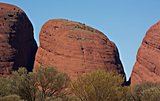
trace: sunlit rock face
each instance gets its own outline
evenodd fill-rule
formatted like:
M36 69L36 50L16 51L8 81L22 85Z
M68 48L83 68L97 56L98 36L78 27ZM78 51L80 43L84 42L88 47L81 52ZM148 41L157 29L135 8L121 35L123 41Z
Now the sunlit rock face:
M132 88L136 86L135 85L139 84L143 82L149 82L156 83L160 83L160 22L158 22L150 28L147 32L139 49L137 55L136 63L135 63L131 76L131 86Z
M34 66L34 70L37 70L40 65L55 67L60 71L67 73L71 78L75 78L79 74L101 69L109 71L109 70L118 72L124 76L125 76L124 72L123 67L119 58L119 54L117 49L114 43L109 40L103 33L95 29L80 23L62 19L53 19L55 20L50 20L45 23L42 28L40 34L40 45L36 54L35 64Z

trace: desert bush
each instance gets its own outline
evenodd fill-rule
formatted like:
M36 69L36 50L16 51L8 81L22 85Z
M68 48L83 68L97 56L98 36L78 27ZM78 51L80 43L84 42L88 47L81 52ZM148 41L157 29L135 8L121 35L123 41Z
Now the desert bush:
M3 97L11 94L10 91L9 86L10 86L8 78L9 80L8 76L7 78L1 77L0 77L0 97Z
M145 82L145 83L137 85L134 90L133 95L134 100L137 101L158 101L160 98L160 84L155 84L147 82Z
M46 68L41 67L37 72L29 72L29 74L25 68L21 68L17 71L14 71L10 77L6 78L0 78L1 83L0 84L0 97L4 99L11 97L13 97L9 95L17 95L22 99L26 101L45 101L47 97L52 97L52 101L54 99L59 99L64 97L65 96L65 92L62 91L67 87L68 81L69 80L67 75L63 73L58 72L56 69L50 67L46 67Z
M54 96L55 98L59 97L63 97L65 94L65 92L64 91L67 86L69 78L68 77L65 73L61 73L56 70L57 69L50 67L46 67L48 68L43 68L37 69L39 70L35 73L36 77L36 84L38 88L40 96L38 97L43 101L45 99L47 98L45 97L50 97Z
M25 100L21 100L19 96L17 95L7 95L9 96L0 97L0 101L23 101Z
M13 94L19 95L22 99L29 101L35 101L36 95L37 90L35 84L36 83L35 74L30 72L29 74L25 68L21 68L17 71L14 71L12 74L12 75L9 80L10 86L10 93Z
M100 70L92 72L91 73L87 73L78 77L77 80L71 82L71 89L74 94L81 100L79 101L125 101L129 95L130 94L129 89L128 87L123 87L121 86L124 81L124 80L121 76L117 74L112 72L108 72Z

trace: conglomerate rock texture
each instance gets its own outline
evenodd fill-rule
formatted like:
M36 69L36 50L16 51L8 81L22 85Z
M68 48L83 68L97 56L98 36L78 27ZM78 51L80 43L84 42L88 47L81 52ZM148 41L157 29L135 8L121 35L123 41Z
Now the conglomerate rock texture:
M17 67L26 67L30 72L31 70L32 72L35 55L37 49L37 45L34 39L33 34L33 29L32 25L30 21L24 12L19 8L13 5L2 3L0 3L0 75L6 75L10 74L12 70L15 70L19 68Z
M139 49L137 55L136 63L135 63L131 76L131 86L132 88L136 86L135 85L139 84L143 82L149 82L156 83L160 83L160 20L159 22L152 26L147 32Z
M114 43L109 40L103 33L95 29L80 23L66 20L62 19L53 19L55 20L50 20L44 24L41 30L40 35L40 46L37 51L36 56L34 68L36 71L38 67L42 65L45 66L50 66L55 67L59 70L66 73L72 78L74 79L77 75L77 74L81 74L87 72L100 69L108 70L112 70L117 72L125 76L124 72L123 67L120 60L118 51Z

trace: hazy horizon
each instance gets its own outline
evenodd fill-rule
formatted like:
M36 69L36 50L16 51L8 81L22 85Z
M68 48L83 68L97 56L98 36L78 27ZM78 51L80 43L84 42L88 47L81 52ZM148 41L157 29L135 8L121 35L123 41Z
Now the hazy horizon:
M117 1L113 0L80 0L82 1L69 0L65 1L61 0L56 0L36 1L30 0L26 1L12 0L0 0L0 2L12 4L17 6L24 10L26 14L27 14L33 25L34 29L34 35L37 42L39 45L39 33L41 28L44 23L50 19L61 18L79 22L84 23L87 25L97 29L103 32L109 39L115 43L118 48L120 55L121 60L124 67L127 78L129 78L134 64L136 59L136 55L139 47L144 37L147 30L154 24L160 20L160 9L159 11L160 5L160 1L156 0L153 1L149 0L148 1L144 0L139 1L137 0L128 1L126 0Z

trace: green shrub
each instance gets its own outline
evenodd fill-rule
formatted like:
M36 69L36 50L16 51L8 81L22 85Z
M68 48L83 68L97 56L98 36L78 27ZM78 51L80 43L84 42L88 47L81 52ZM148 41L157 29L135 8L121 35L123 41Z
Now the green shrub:
M15 95L7 95L9 96L0 97L0 101L23 101L25 100L21 100L19 96Z
M61 73L56 70L55 68L47 67L48 68L43 68L37 69L39 70L35 73L36 77L36 84L38 88L40 96L39 96L42 101L48 97L54 96L57 97L63 97L65 95L63 91L64 91L67 86L69 78L68 77L65 73Z
M123 82L124 79L119 75L116 74L112 72L108 72L100 70L97 71L89 73L87 73L78 77L77 80L76 80L71 83L71 89L74 94L81 100L79 101L125 101L129 95L130 94L129 89L128 87L123 87L121 86Z
M11 94L10 91L9 87L10 85L8 78L9 80L8 76L7 78L0 77L0 97L6 96Z
M1 83L0 84L0 97L4 99L8 98L9 97L14 97L9 95L17 95L21 98L26 101L45 101L47 97L51 97L56 99L58 98L62 98L65 96L65 92L63 92L68 83L68 77L66 74L58 72L56 69L49 67L46 68L42 67L35 73L31 72L28 73L26 69L25 68L21 68L17 71L14 71L10 77L6 78L0 78ZM10 101L9 99L8 101ZM19 101L18 99L17 101Z
M21 68L17 71L15 71L11 74L13 75L11 76L9 81L10 85L10 90L11 92L9 93L18 95L23 99L29 101L35 101L36 95L37 90L35 84L37 82L35 78L36 78L34 73L28 73L26 69L25 68Z
M134 90L133 95L135 101L159 101L160 97L160 84L155 84L147 82L145 82L145 83L137 85Z

